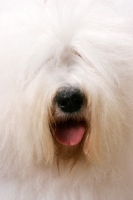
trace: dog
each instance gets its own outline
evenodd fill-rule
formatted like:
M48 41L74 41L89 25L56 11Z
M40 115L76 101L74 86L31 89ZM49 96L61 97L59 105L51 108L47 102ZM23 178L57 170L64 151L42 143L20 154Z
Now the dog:
M48 0L44 2L26 1L13 3L2 7L0 16L0 122L0 200L55 200L59 199L66 200L133 200L133 148L133 35L132 16L127 12L123 12L112 2L108 0Z

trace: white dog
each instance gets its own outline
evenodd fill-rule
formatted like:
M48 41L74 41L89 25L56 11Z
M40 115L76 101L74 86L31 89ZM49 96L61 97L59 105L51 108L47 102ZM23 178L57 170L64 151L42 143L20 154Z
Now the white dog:
M48 0L43 3L37 3L33 1L21 2L8 7L8 5L4 6L0 13L0 109L0 200L133 200L133 105L133 26L131 17L127 13L125 14L107 0Z

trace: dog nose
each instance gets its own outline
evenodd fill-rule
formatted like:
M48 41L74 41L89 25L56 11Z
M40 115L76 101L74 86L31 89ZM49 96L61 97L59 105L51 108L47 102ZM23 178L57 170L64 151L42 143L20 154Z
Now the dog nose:
M55 97L58 106L63 112L67 113L71 113L79 111L83 104L84 98L83 94L82 93L79 89L75 88L70 88L66 87L68 88L63 88L58 91L56 95L56 99Z

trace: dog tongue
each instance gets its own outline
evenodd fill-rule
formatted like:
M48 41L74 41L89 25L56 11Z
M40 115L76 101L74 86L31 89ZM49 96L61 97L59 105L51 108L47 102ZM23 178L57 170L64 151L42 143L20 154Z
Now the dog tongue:
M61 124L57 125L55 133L56 138L58 142L64 145L71 146L78 144L82 139L85 132L85 124L81 122L77 123L74 123L70 124L72 123Z

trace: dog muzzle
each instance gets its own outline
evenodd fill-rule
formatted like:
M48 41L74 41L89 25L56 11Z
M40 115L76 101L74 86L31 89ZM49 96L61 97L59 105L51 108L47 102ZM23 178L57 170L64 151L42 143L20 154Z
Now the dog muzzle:
M76 145L80 143L85 133L86 129L86 122L82 114L81 114L83 109L85 100L85 96L83 94L79 89L71 87L63 87L65 88L60 88L56 94L54 101L56 106L56 110L58 110L55 115L54 135L55 135L56 140L60 143L67 146L72 146Z

